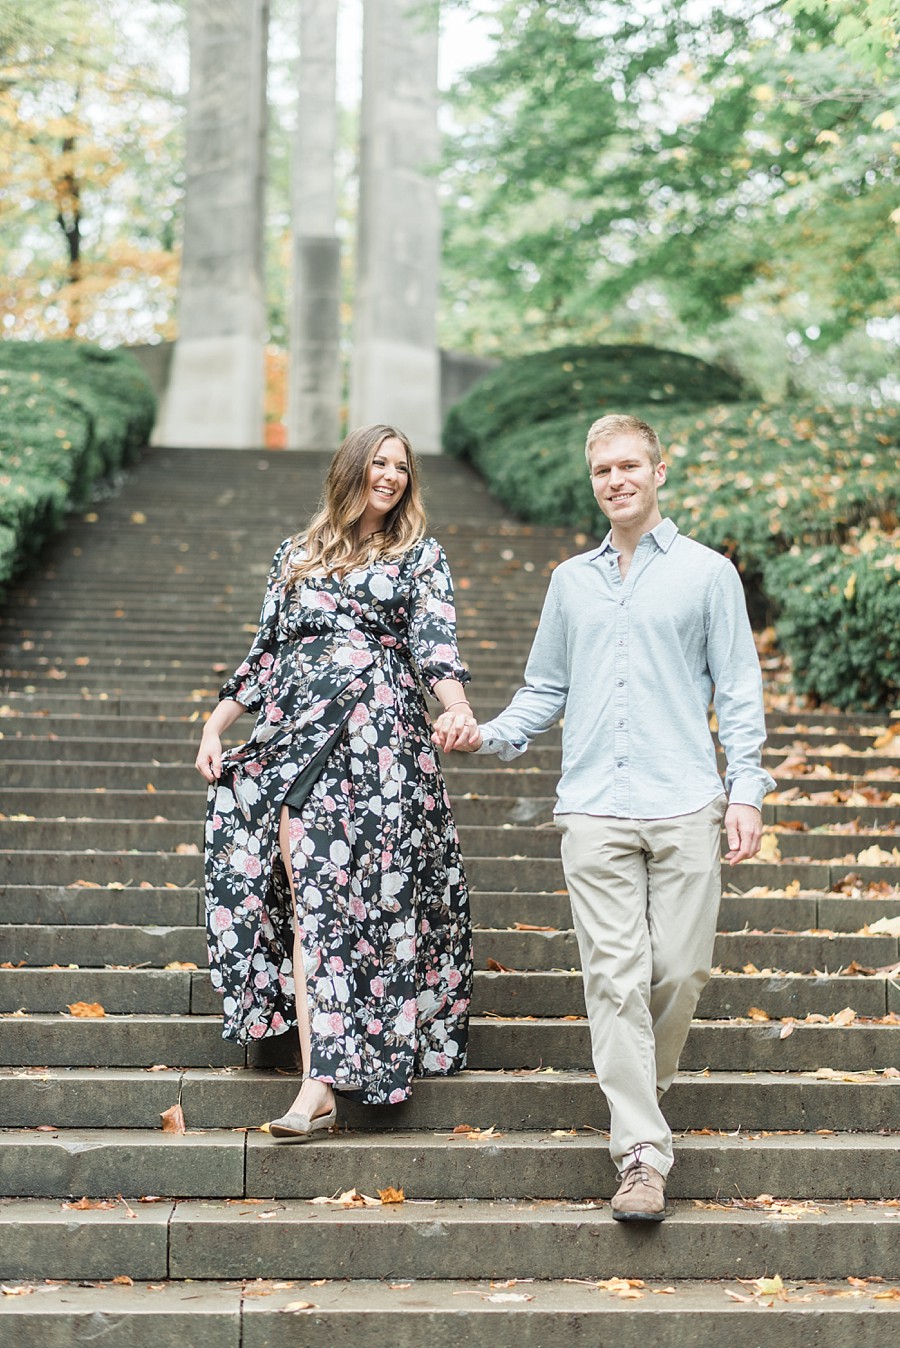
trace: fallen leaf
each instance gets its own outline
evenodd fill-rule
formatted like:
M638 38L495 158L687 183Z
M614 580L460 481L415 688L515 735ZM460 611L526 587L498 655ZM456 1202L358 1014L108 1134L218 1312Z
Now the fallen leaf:
M504 965L492 957L489 957L486 962L486 967L488 971L499 972L516 972L508 966Z
M834 1024L840 1026L848 1026L856 1020L856 1012L851 1008L847 1007L834 1015L832 1019Z
M174 849L174 853L181 855L199 855L199 847L194 843L178 843Z
M489 1302L496 1303L530 1302L534 1300L534 1296L530 1294L511 1292L495 1292L487 1295L484 1299Z
M281 1309L281 1313L292 1313L304 1311L315 1308L315 1304L307 1301L297 1300L286 1304Z
M29 1284L14 1285L0 1284L0 1291L5 1296L23 1296L32 1293L36 1290L34 1286Z
M868 925L869 933L876 934L885 934L894 937L900 937L900 916L892 918L884 917Z
M62 1210L69 1210L84 1211L95 1210L110 1210L116 1207L114 1202L107 1200L92 1200L84 1196L80 1200L69 1201L62 1203Z
M774 863L778 862L783 858L775 834L771 833L764 833L761 840L760 847L755 859L757 862L766 863Z
M196 963L187 961L174 961L163 966L167 970L197 970L199 966Z
M99 1003L89 1003L81 1001L67 1005L67 1010L74 1018L103 1018L106 1014L104 1007Z
M122 1274L124 1275L118 1275L112 1278L111 1281L113 1285L134 1286L134 1281L130 1276Z
M770 1018L769 1014L760 1008L751 1006L748 1010L747 1015L749 1019L759 1022L768 1022Z
M186 1133L186 1127L182 1107L179 1102L160 1114L163 1132L181 1135Z
M405 1202L405 1196L403 1188L397 1189L393 1187L389 1187L377 1191L383 1205L393 1204L400 1204Z

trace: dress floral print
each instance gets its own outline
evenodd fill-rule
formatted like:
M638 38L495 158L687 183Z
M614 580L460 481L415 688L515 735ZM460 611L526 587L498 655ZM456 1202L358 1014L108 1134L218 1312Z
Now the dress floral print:
M249 741L223 755L222 775L209 791L206 842L206 892L211 979L223 995L224 1037L245 1042L296 1028L292 969L293 921L289 888L277 843L281 807L289 796L291 861L304 956L311 1029L311 1074L370 1103L398 1102L409 1095L413 1075L449 1074L464 1067L472 971L468 894L446 787L434 752L422 688L447 678L469 681L456 649L452 583L444 554L434 539L424 539L397 560L373 563L340 577L312 577L285 591L280 575L291 539L281 545L271 567L257 635L249 654L219 693L258 713Z

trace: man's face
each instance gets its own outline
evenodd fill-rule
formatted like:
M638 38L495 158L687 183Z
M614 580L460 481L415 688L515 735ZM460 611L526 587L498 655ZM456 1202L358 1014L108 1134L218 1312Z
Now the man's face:
M659 518L658 489L666 479L665 463L653 465L642 437L631 434L620 434L604 440L593 447L590 455L592 488L599 507L613 525L633 531L654 527Z

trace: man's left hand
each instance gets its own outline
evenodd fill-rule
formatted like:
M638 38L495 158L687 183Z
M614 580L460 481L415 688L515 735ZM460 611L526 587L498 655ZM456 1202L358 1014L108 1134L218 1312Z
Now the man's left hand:
M762 835L762 813L755 807L744 804L733 804L728 806L724 818L724 823L729 849L724 859L731 865L753 857L759 851Z

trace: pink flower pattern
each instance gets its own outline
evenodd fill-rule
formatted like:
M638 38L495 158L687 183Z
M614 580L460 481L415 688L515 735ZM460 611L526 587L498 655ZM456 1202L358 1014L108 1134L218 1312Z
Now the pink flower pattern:
M206 874L210 975L223 997L224 1037L245 1042L296 1030L292 957L294 921L277 836L281 804L292 783L328 743L332 746L301 810L291 812L290 849L307 981L314 1073L366 1103L398 1102L409 1096L414 1076L455 1073L465 1066L472 965L467 889L454 823L431 737L423 690L444 678L469 679L457 652L449 569L439 544L427 538L391 564L377 563L338 578L310 578L285 593L279 576L290 539L275 554L254 646L219 695L239 700L258 717L248 741L224 755L222 777L210 793L207 829Z

